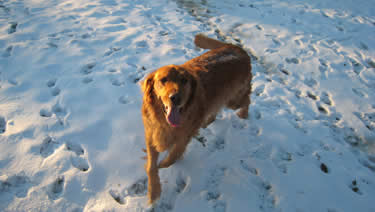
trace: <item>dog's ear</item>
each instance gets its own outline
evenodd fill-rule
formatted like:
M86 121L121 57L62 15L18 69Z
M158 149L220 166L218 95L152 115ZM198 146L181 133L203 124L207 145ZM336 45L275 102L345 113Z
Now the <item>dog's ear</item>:
M194 98L196 90L197 85L197 81L196 78L186 71L187 75L186 73L185 78L187 79L190 84L191 88L188 100L186 104L186 106L189 106L192 102Z
M144 100L148 101L146 102L151 102L152 100L153 93L154 81L154 73L150 73L141 83L141 88L144 94Z

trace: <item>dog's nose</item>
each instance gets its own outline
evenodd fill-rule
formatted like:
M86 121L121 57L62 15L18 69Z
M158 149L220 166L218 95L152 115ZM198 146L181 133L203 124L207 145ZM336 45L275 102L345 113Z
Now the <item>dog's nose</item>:
M179 105L180 103L180 95L176 93L177 94L173 94L169 96L170 99L174 105Z

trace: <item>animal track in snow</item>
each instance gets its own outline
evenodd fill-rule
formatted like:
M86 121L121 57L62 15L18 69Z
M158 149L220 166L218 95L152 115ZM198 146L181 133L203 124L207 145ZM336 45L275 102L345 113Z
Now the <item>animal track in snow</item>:
M81 145L79 144L74 143L70 142L66 142L65 145L67 150L70 151L74 152L77 156L83 155L85 152Z
M251 126L249 130L251 135L254 136L260 136L262 133L262 128L260 128L256 126Z
M139 179L127 188L125 190L125 196L132 196L130 197L139 196L145 196L147 192L147 177L143 177Z
M318 84L318 83L315 79L311 78L306 78L304 81L304 83L308 86L312 88L316 87Z
M47 109L41 109L39 114L40 114L41 117L51 117L52 116L52 112Z
M273 154L272 159L272 160L275 165L282 173L287 174L288 170L287 167L287 163L291 162L293 159L292 154L288 152L284 151L286 150L279 149L276 153Z
M16 32L18 24L17 22L12 22L8 25L10 25L8 30L8 34L11 34Z
M85 152L81 145L75 143L67 142L66 142L65 146L68 151L74 152L76 156L71 158L72 165L76 168L84 172L88 171L90 167L88 162L86 158L82 157L82 156Z
M32 186L29 178L22 173L8 177L5 181L0 180L0 194L4 193L2 192L13 193L16 197L20 198L23 198L27 196L28 191L31 186Z
M73 166L81 171L85 172L89 170L90 167L87 160L85 158L79 157L72 157L71 160Z
M109 56L116 52L121 50L121 48L119 47L111 47L108 51L104 53L104 56Z
M318 103L317 104L317 108L319 112L325 114L325 115L329 115L330 113L329 109L323 105Z
M223 150L225 147L225 139L221 137L214 137L214 138L210 140L213 142L209 142L208 145L210 151L213 152Z
M111 84L115 86L120 86L124 85L124 82L119 81L121 80L115 79L111 79Z
M356 115L370 131L374 131L375 129L375 112L371 113L355 112L354 111L354 115Z
M66 114L66 109L62 107L59 103L56 103L52 108L52 112L59 116L62 115L62 116Z
M330 172L329 169L325 163L321 163L320 166L321 171L327 174Z
M109 193L112 198L118 203L122 205L126 203L125 202L123 195L122 195L116 190L111 189L110 191L109 189Z
M353 93L362 98L367 98L368 96L366 92L363 88L352 88Z
M333 106L333 102L329 93L325 92L322 92L321 97L320 95L320 100L327 105L332 106Z
M210 175L209 175L207 180L206 185L207 190L203 191L202 193L205 200L212 204L214 211L226 211L226 203L222 200L221 199L221 194L218 189L219 186L223 177L224 177L226 171L225 167L218 166L211 170Z
M275 208L276 201L276 197L272 194L272 190L273 188L271 184L261 179L261 183L260 186L262 190L260 194L259 193L259 197L261 201L261 203L259 207L261 211L267 211L267 212Z
M50 199L54 200L58 199L63 192L65 181L65 180L64 176L60 176L50 185L50 189L49 190L48 195Z
M286 58L285 61L290 64L292 63L295 64L299 64L300 63L300 59L296 58Z
M124 104L128 104L132 102L129 98L128 96L122 96L120 97L119 97L118 101L120 102L118 103Z
M61 90L57 87L56 87L51 90L51 94L54 96L58 96L60 94Z
M175 189L177 193L182 193L185 189L187 185L187 184L186 180L181 176L179 175L176 179L176 189Z
M255 88L254 92L256 95L257 96L261 96L263 94L265 87L265 85L263 84Z
M84 84L88 84L92 82L93 80L93 78L89 77L85 77L82 81Z
M56 140L49 136L47 136L43 141L40 147L40 151L39 151L42 156L46 158L47 157L51 155L54 151L56 147L57 144L59 144Z
M4 117L0 116L0 134L2 134L6 132L6 127L7 123Z
M353 68L353 71L358 74L360 74L365 67L357 60L353 58L349 57L349 61L350 61Z
M96 65L96 62L93 62L89 63L83 66L81 70L81 73L85 75L87 75L91 73L92 73L93 69Z
M13 51L13 46L8 46L5 50L5 51L2 56L5 57L10 57L11 55L12 49Z
M244 160L240 160L240 164L243 169L248 172L254 175L258 175L258 170L250 165L245 161Z
M316 101L316 99L317 101L319 97L315 94L310 91L307 92L307 97L309 97L311 99Z
M46 84L47 86L47 87L51 88L55 86L57 81L57 79L51 79L49 80L48 80Z
M362 195L362 193L359 188L357 180L353 180L350 184L349 187L352 191L360 195Z

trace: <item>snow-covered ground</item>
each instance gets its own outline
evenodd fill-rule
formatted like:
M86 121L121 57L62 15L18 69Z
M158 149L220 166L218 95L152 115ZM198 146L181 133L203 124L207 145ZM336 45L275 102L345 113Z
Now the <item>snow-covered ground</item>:
M330 212L375 212L375 1L275 0L236 1L232 0L159 1L91 0L1 0L0 5L0 211L158 211L235 212L239 211ZM193 38L198 33L240 45L251 54L254 78L249 120L240 120L231 110L224 110L213 123L191 142L182 160L171 167L160 171L163 191L160 201L151 209L146 203L146 179L142 160L144 144L143 126L140 111L142 95L137 82L154 69L167 64L179 64L205 52L193 46Z

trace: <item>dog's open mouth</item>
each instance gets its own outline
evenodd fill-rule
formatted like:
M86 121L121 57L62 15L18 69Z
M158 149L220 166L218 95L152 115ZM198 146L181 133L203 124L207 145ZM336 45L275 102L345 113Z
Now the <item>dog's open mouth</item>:
M166 116L167 122L173 127L178 127L181 123L181 117L182 107L174 106L168 107L170 106L164 106L164 112Z

